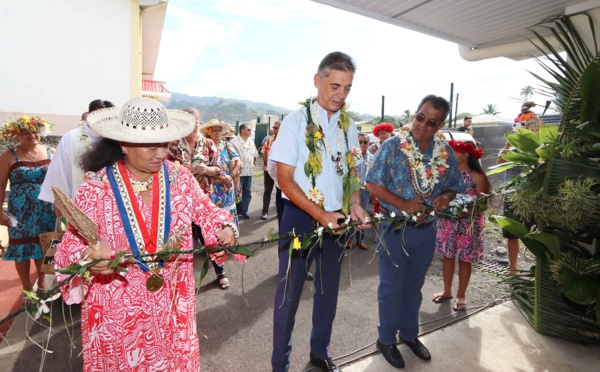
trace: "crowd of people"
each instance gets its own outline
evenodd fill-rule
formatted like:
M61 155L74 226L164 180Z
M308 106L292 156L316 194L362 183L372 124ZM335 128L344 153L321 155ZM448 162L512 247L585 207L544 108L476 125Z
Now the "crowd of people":
M264 191L260 219L267 220L274 186L279 228L277 287L274 294L272 371L289 371L295 316L305 281L314 281L310 363L325 371L340 371L328 351L336 312L341 268L345 249L351 248L354 240L359 250L369 250L364 230L372 226L368 208L372 202L375 214L385 217L376 227L379 272L378 302L379 316L377 346L390 364L402 369L405 362L396 344L402 340L420 359L431 360L431 354L418 337L423 282L436 250L443 256L443 290L432 297L436 304L453 298L452 286L456 259L458 263L458 288L453 309L458 312L467 309L466 292L473 263L483 258L483 204L450 219L438 218L462 194L476 198L490 193L490 185L478 160L483 155L476 141L446 141L439 133L451 108L444 98L429 94L420 101L411 125L396 132L393 124L381 123L372 130L378 141L372 144L367 133L360 133L344 108L357 68L351 56L333 51L322 60L313 79L317 95L273 125L258 150L253 140L251 124L242 122L237 135L230 124L213 119L203 123L197 109L169 110L150 98L135 98L118 107L105 100L92 101L79 126L62 137L56 151L41 144L41 137L52 128L44 119L24 117L7 123L1 131L3 141L14 140L17 145L0 155L0 198L10 180L8 212L0 213L0 224L9 227L10 243L3 259L14 261L24 290L33 290L29 277L31 259L38 269L38 289L45 290L45 279L40 267L43 255L37 235L53 230L61 209L53 207L52 187L60 187L97 226L98 243L90 242L70 223L55 256L56 267L101 260L88 267L89 278L76 276L60 289L66 304L82 303L82 344L85 370L200 370L199 345L195 322L195 289L192 258L184 254L172 260L160 256L161 250L191 250L195 241L208 248L236 245L240 220L249 219L254 170L259 156L263 159ZM288 235L309 233L321 227L333 229L321 239L319 249L290 249L295 240ZM221 290L230 288L224 265L227 255L222 249L209 252ZM125 273L108 265L108 261L121 251L143 256L133 262L123 262ZM392 219L403 214L411 216L398 226ZM354 227L342 235L339 229L351 220ZM468 117L463 131L472 133ZM58 282L68 276L57 273Z

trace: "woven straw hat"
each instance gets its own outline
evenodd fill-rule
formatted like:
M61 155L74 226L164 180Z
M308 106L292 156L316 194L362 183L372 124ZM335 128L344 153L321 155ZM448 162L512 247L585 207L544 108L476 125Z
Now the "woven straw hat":
M221 135L221 137L226 138L232 138L236 137L235 131L230 127L230 129L226 132Z
M218 119L211 119L206 123L200 126L199 129L202 134L204 134L206 129L218 126L220 126L222 130L221 134L227 133L231 128L229 124L222 121L220 122L219 123Z
M158 101L144 97L137 97L126 102L120 109L115 107L97 110L88 115L87 121L91 129L102 137L124 142L135 143L162 143L174 141L185 137L191 133L195 126L195 119L191 114L178 110L168 110Z

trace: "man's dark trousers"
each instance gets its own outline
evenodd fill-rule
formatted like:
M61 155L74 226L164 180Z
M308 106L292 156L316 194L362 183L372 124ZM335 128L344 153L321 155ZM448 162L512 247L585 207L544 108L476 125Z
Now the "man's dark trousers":
M325 238L323 244L322 249L317 246L311 248L305 259L302 251L294 251L290 269L286 280L286 273L288 269L290 239L280 240L279 245L279 273L274 305L273 349L272 360L273 372L288 371L290 356L292 348L291 339L295 318L308 268L314 259L316 266L315 273L312 321L313 325L311 334L310 347L312 354L316 357L322 359L328 358L328 351L332 330L332 325L336 312L341 266L344 250L344 246L337 242L337 238ZM306 213L290 202L286 201L280 231L281 236L295 228L296 235L315 230L312 218Z

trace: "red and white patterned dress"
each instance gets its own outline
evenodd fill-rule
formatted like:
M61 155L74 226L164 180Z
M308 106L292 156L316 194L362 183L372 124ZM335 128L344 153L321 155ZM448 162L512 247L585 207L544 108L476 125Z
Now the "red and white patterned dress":
M82 340L85 371L196 371L200 370L199 349L195 315L195 288L193 272L193 256L188 254L180 256L177 261L167 262L160 272L164 277L164 285L157 292L150 292L146 287L146 281L150 274L144 272L135 264L127 266L127 273L115 273L111 275L91 275L91 283L78 276L61 288L66 304L82 303ZM181 250L191 250L193 246L191 227L192 221L202 228L207 246L217 246L215 234L228 222L232 222L231 216L227 211L217 208L201 190L197 182L188 170L183 167L176 168L172 162L166 162L170 179L171 219L170 238L179 240ZM106 168L85 180L79 189L74 203L97 224L99 241L105 243L115 252L130 249L112 189L106 179ZM89 246L70 225L55 255L56 267L64 267L79 261L81 253ZM137 193L133 200L137 200L149 232L153 204L146 205ZM56 279L61 282L67 276L58 274Z

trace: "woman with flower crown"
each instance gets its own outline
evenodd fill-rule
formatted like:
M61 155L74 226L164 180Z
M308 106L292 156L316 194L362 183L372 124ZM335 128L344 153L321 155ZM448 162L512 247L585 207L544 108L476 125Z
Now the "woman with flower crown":
M380 222L378 232L378 249L380 282L378 290L379 320L377 344L387 362L398 368L404 368L404 360L396 345L398 331L402 341L422 360L431 360L429 350L418 340L419 312L422 300L421 288L434 255L436 234L434 224L436 212L444 211L455 197L457 192L462 192L464 188L456 160L450 147L446 144L440 130L449 111L449 103L443 98L428 94L419 105L410 131L401 130L398 135L386 140L376 154L367 177L367 190L380 201L380 212L392 218L404 216L404 222L398 226L388 220Z
M457 218L439 218L436 223L437 232L436 245L436 251L444 256L443 261L443 272L444 288L442 292L434 294L432 302L439 303L452 298L452 285L456 259L458 259L459 265L458 277L459 281L456 296L456 301L453 307L453 311L462 311L467 309L466 296L466 291L471 274L471 264L480 261L483 257L483 231L484 223L483 206L476 203L463 206L463 214ZM465 187L465 193L461 197L467 195L474 199L490 192L490 184L478 160L483 154L483 150L477 148L474 143L451 140L448 142L455 154Z
M196 329L195 290L193 271L193 258L190 254L160 256L162 250L189 250L193 248L191 225L195 223L201 227L208 247L236 244L237 229L229 213L216 207L202 191L194 176L185 167L166 161L168 143L187 136L195 126L194 117L186 112L166 109L157 101L147 98L133 98L121 107L97 110L88 116L89 127L102 137L81 159L87 177L79 188L74 202L97 226L98 244L90 246L70 223L55 256L56 266L60 268L82 261L103 260L87 268L89 275L73 277L61 290L66 304L82 303L81 318L84 371L198 371L200 367L198 338ZM119 264L127 271L115 270L107 264L119 251L136 256ZM214 259L223 259L223 252L211 254ZM59 273L57 280L62 281L67 275Z
M55 218L53 204L38 200L41 185L46 175L54 149L41 144L41 136L45 136L52 128L52 124L39 117L23 116L16 120L7 122L4 127L0 129L0 135L3 141L14 140L19 145L0 154L0 200L4 201L6 188L9 180L11 189L8 201L8 212L14 216L12 219L0 209L0 225L8 226L9 244L2 259L15 261L15 266L24 290L32 291L34 284L30 280L30 263L33 258L37 271L37 286L40 291L46 289L45 276L41 271L43 260L43 252L37 235L54 230Z

